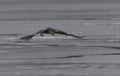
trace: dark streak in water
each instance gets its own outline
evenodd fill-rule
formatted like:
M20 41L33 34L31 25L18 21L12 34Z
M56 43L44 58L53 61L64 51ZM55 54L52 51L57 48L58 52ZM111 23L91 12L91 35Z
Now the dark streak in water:
M62 57L57 57L62 59L63 57L63 59L66 58L79 58L87 56L101 56L106 55L104 56L111 55L120 55L120 53L108 53L104 54L94 54L82 55L74 55Z
M100 46L98 47L109 48L116 49L120 49L120 47L112 46Z
M87 56L101 56L114 55L120 55L120 53L107 53L105 54L93 54L81 55L73 55L61 57L57 57L45 58L18 58L12 59L14 58L10 59L0 59L1 60L33 60L46 59L62 59L75 58L79 58Z
M23 46L21 47L28 46L32 46L32 45L20 44L0 44L0 46L4 46L2 47L7 46L13 46L13 48L16 46ZM19 43L24 43L21 41L19 42L18 40ZM26 40L26 42L27 42L27 41Z
M118 46L81 46L84 47L97 47L108 48L116 49L120 49L120 47Z
M117 20L111 17L112 18L100 18L98 17L99 18L95 17L91 18L93 17L85 17L87 18L82 17L78 18L80 17L73 17L75 18L71 17L63 17L65 16L61 17L63 16L59 17L61 16L57 17L59 16L55 17L56 16L49 18L50 17L46 18L41 18L43 17L39 18L26 18L28 17L24 18L14 18L6 19L8 18L4 19L0 19L0 21L33 21L46 20ZM119 19L120 18L116 19L119 20ZM79 15L78 14L78 16L79 16Z
M75 46L78 47L96 47L107 48L116 49L120 49L120 47L118 46Z
M17 36L22 34L0 34L0 36Z
M82 67L85 67L89 65L91 66L92 65L116 65L117 66L118 64L118 67L120 63L93 63L95 62L91 63L93 62L85 63L82 62L82 63L77 62L79 63L74 63L70 62L72 63L66 62L68 63L61 62L63 63L59 62L61 63L55 62L51 63L53 62L49 63L44 62L46 63L42 63L28 62L11 62L13 63L8 63L0 64L0 66L3 66L1 67L6 66L11 66L24 65L30 65L34 66L45 65L76 65L74 66L82 65L86 65Z

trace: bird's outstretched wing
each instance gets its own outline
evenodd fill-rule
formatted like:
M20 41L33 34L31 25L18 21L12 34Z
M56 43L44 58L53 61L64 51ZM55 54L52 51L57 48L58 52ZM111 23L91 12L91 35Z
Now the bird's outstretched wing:
M80 39L85 37L87 36L77 36L73 34L69 34L68 36L72 36L76 38L80 38Z
M25 41L32 39L35 35L36 34L32 34L19 38L19 40L27 40Z

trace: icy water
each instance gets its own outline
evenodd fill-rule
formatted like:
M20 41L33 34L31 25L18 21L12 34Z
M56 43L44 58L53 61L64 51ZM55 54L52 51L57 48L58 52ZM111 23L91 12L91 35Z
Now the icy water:
M79 20L44 20L40 21L2 21L0 22L2 26L1 25L0 44L0 75L3 76L118 76L120 75L119 70L120 72L120 29L119 31L120 26L119 21L109 20ZM48 26L51 27L58 28L64 31L75 34L81 36L86 36L85 38L81 39L73 38L75 37L57 35L53 37L54 36L47 35L44 37L35 36L34 38L29 41L21 41L17 39L28 34L33 33L41 29L48 27ZM16 25L20 25L21 26L16 26Z
M119 0L82 0L0 0L0 76L120 76L120 4ZM45 35L45 37L36 36L29 41L20 41L19 38L46 28L49 27L55 28L80 36L87 36L83 39L79 39L72 37L68 36L56 35L54 37L50 35Z

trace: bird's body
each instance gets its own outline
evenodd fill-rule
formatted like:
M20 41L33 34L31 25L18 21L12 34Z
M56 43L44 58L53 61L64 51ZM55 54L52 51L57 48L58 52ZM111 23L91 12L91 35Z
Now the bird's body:
M55 29L48 27L50 28L46 28L48 29L38 31L36 34L40 34L40 36L44 36L46 34L50 34L54 36L55 34L59 34L68 36L72 36L76 38L83 38L83 36L77 36L73 34L70 34L61 30L57 29Z

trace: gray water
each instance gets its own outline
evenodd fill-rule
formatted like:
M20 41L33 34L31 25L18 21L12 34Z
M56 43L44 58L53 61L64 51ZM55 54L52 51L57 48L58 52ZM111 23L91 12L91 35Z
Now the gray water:
M120 30L120 14L119 1L117 0L112 1L112 0L108 1L106 0L102 1L94 0L89 1L85 0L84 1L80 0L71 1L65 0L66 1L60 0L56 0L58 1L52 0L51 1L45 0L46 1L38 0L32 1L24 0L18 1L20 0L0 0L0 7L0 76L119 76L120 66ZM32 39L28 41L20 41L19 38L46 28L49 27L55 28L80 36L86 36L85 38L79 39L73 37L67 36L57 35L53 36L49 35L45 35L45 37L36 36Z

